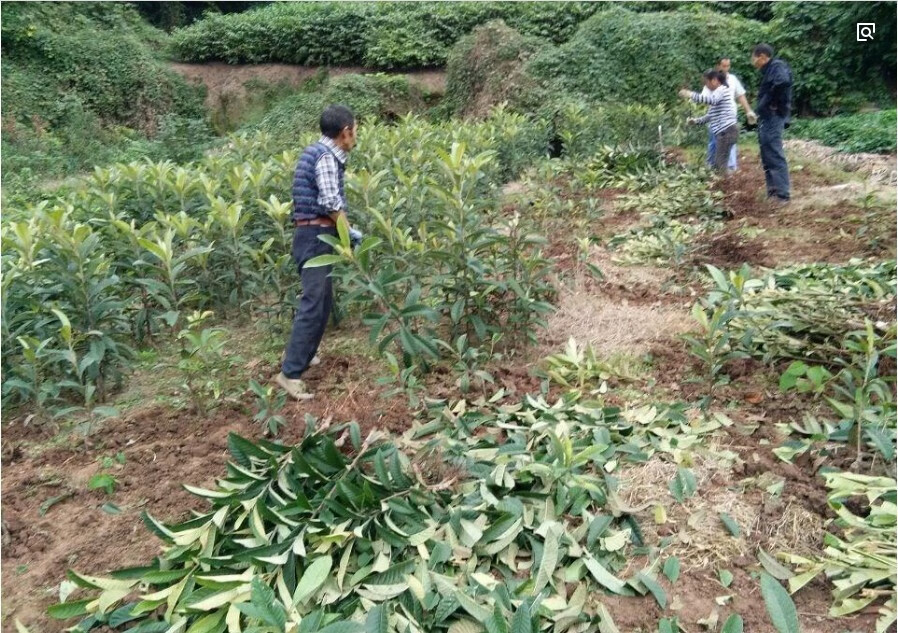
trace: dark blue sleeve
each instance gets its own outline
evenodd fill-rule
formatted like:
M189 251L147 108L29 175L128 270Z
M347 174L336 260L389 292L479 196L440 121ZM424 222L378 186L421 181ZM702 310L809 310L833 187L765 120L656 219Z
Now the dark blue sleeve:
M771 88L763 77L759 86L758 101L756 107L756 111L760 114L765 114L771 101Z
M779 64L776 69L776 74L772 77L770 90L771 98L771 103L776 106L779 114L785 117L788 113L790 97L790 90L792 81L790 69L784 64Z
M771 79L771 86L774 92L779 93L783 88L791 83L790 73L787 67L783 64L776 67L774 76Z

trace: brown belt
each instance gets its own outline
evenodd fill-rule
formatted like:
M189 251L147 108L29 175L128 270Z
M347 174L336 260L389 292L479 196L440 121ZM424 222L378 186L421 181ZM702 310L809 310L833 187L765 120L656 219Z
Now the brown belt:
M319 218L303 220L294 220L294 227L309 226L314 226L335 227L335 222L331 218L325 217L321 217Z

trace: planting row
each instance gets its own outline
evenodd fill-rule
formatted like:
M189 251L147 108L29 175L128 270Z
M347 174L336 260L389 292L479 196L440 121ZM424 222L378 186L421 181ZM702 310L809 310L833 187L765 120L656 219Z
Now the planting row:
M271 326L291 315L299 281L290 255L292 203L285 201L297 153L271 154L270 137L240 137L195 164L134 163L96 169L90 178L54 199L6 211L3 228L3 395L7 403L32 402L41 411L73 403L91 409L120 384L136 347L178 332L192 311L211 311L229 320L263 316ZM479 125L432 125L409 118L396 126L368 126L348 183L351 216L371 238L357 254L362 267L341 269L351 296L346 300L374 319L372 337L385 353L390 347L402 368L420 370L440 358L476 355L469 347L499 344L502 331L527 332L547 309L549 264L539 255L540 241L520 218L503 217L497 210L498 185L530 156L538 156L529 127L521 117L502 113ZM521 343L508 337L502 344Z

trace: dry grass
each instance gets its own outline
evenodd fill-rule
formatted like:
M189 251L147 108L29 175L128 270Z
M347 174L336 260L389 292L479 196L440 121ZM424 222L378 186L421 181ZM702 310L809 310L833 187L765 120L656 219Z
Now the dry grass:
M758 536L765 550L769 552L789 552L795 554L808 556L820 552L822 542L825 531L823 517L806 509L800 504L790 501L784 509L778 521L772 522L765 522L761 520L760 513L756 518L754 529L758 532Z
M810 555L819 551L825 531L824 518L794 501L789 501L778 512L765 512L765 501L777 501L760 490L732 480L732 453L716 441L712 441L702 453L694 455L691 469L696 479L697 493L682 504L677 503L669 492L668 486L677 473L677 464L664 455L658 454L644 464L627 467L619 476L621 498L627 506L640 507L647 503L652 504L638 515L646 543L655 544L664 536L671 537L671 544L664 549L667 555L676 556L691 568L700 569L729 563L734 558L754 555L758 546L771 553L786 551L801 555ZM740 537L733 537L721 521L720 514L726 512L740 528ZM656 523L653 515L655 505L664 505L668 520L662 526Z
M616 263L609 252L603 248L594 248L590 254L590 262L599 268L607 279L614 280L615 283L627 286L638 286L659 295L665 294L664 283L669 277L671 271L654 266L627 266Z
M564 342L572 337L581 344L589 343L598 354L606 356L624 352L631 356L647 352L654 342L666 339L689 330L693 325L687 310L681 307L673 307L662 305L638 305L582 291L563 291L560 297L557 310L549 319L549 333L555 342Z
M851 172L856 171L862 174L870 181L892 186L896 184L896 171L895 156L869 153L842 153L832 148L815 141L791 139L783 143L786 150L804 159L809 159L830 166L835 167L844 172Z
M640 522L647 543L656 543L664 536L671 536L671 544L664 550L667 555L676 556L691 568L702 568L727 562L734 558L748 554L752 548L752 538L756 525L758 509L750 497L729 481L730 463L719 451L719 447L713 444L707 452L695 456L691 469L696 479L698 493L681 504L677 503L668 490L668 485L677 473L677 464L658 455L644 464L627 468L620 474L621 494L627 505L638 506L651 502L653 506L641 513ZM732 537L719 518L724 511L740 526L740 537ZM660 526L654 521L654 505L664 505L668 520Z
M873 203L879 206L894 206L895 196L894 187L880 184L871 181L866 183L856 182L850 182L832 186L820 187L805 192L793 202L792 208L796 210L813 209L824 209L847 204L860 204L865 196L870 195Z

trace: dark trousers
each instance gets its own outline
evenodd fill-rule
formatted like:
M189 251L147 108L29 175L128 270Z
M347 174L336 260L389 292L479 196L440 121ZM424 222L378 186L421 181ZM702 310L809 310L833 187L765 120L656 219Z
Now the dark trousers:
M739 134L739 130L738 125L734 124L720 132L714 135L715 144L714 167L718 172L725 174L727 171L731 149L735 147Z
M336 229L329 227L308 226L295 228L292 250L293 257L300 273L302 284L302 293L295 316L282 367L282 373L289 378L294 379L298 378L307 370L319 347L333 306L333 290L330 275L333 266L304 268L305 263L316 256L333 253L332 247L319 239L320 234L336 235Z
M787 201L790 197L790 185L787 160L783 148L783 134L785 121L783 117L772 114L759 120L758 135L762 165L764 169L768 197L776 197Z

